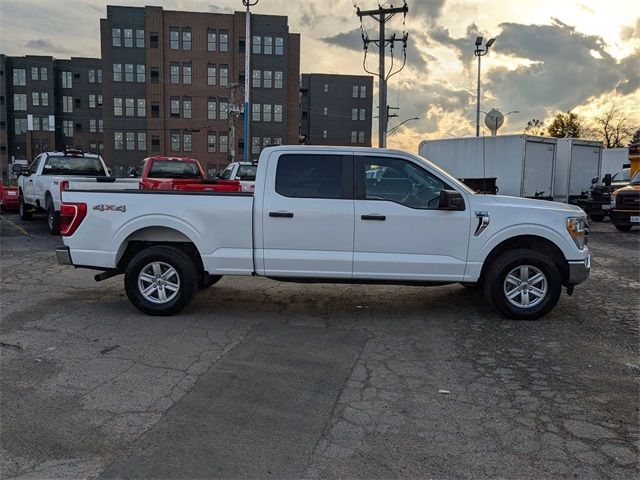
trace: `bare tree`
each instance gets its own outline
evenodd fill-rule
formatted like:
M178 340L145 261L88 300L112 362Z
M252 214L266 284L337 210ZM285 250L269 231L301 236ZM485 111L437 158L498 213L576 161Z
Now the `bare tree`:
M537 136L545 136L545 126L544 122L538 119L533 118L533 119L527 122L527 125L524 130L525 134Z
M626 140L633 136L633 131L630 126L628 118L621 114L613 106L601 116L595 118L595 122L597 134L603 142L605 148L616 148L624 146Z

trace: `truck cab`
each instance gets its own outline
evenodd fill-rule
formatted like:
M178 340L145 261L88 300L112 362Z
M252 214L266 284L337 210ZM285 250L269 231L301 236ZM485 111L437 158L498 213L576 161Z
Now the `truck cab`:
M627 185L614 191L611 195L611 200L610 217L612 222L619 231L630 231L633 226L640 226L640 144L636 144L629 147L629 156L630 166L629 170L631 178Z

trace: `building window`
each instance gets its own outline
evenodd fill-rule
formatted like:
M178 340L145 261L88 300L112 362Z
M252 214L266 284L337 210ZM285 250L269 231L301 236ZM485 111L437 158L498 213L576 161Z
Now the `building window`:
M219 36L219 50L222 52L228 52L228 32L226 31L220 31Z
M138 150L145 151L146 151L147 147L146 133L144 132L138 132L137 136L138 144Z
M114 98L113 101L114 116L122 116L123 114L123 102L122 98Z
M207 50L210 52L216 51L216 31L214 30L209 29L208 31L207 29Z
M137 99L137 116L140 117L145 117L146 115L146 99L144 98L141 98Z
M144 64L140 65L136 65L136 81L139 83L145 83L146 69Z
M255 54L260 54L262 50L261 45L261 37L259 36L254 35L252 38L252 53Z
M252 75L252 87L257 88L261 87L261 71L259 70L253 70Z
M282 138L280 137L275 137L273 143L275 145L282 145Z
M272 71L264 71L263 74L263 87L266 88L271 88L272 86Z
M191 152L192 150L192 134L190 133L184 133L183 136L183 150L186 152Z
M174 50L178 50L179 48L179 31L177 28L174 28L170 29L170 49Z
M89 130L91 133L95 133L97 130L97 123L95 119L90 119L89 122Z
M183 63L182 66L183 84L188 85L192 84L192 64L190 63Z
M366 98L366 86L361 86L360 89L360 98Z
M228 151L228 135L226 134L220 133L219 136L219 149L221 153L227 153Z
M170 113L171 117L175 118L179 118L180 110L180 99L177 97L171 97L170 100Z
M45 131L49 131L50 129L49 121L49 117L47 116L43 117L42 118L42 130Z
M43 81L47 81L48 79L48 69L45 67L41 67L40 70L40 80Z
M160 139L158 135L152 135L152 150L155 151L159 151L160 147Z
M160 106L158 102L152 102L151 107L151 116L156 118L159 117L160 113Z
M363 131L359 131L358 134L358 143L359 143L363 144L365 140L365 132Z
M323 109L323 115L326 116L328 115L328 109L329 108L325 107Z
M254 154L259 154L260 152L260 137L252 137L252 144L251 153Z
M125 137L126 135L126 150L134 150L135 148L135 136L134 132L126 132Z
M176 131L172 131L171 134L171 147L172 151L176 151L174 152L180 151L180 133Z
M130 48L133 47L133 30L131 29L124 29L124 47Z
M121 32L121 28L112 28L112 46L117 47L123 46L122 45Z
M156 67L151 67L150 74L150 79L151 83L158 83L159 81L159 69Z
M124 78L125 82L133 82L134 80L134 65L132 64L125 64L124 67Z
M359 120L363 121L366 120L366 112L364 108L360 108L362 109L359 109Z
M183 100L183 118L192 118L192 102L191 97L184 97Z
M265 148L270 145L271 145L271 138L269 137L264 137L263 140L263 145L262 143L263 148Z
M73 121L69 120L63 120L63 135L66 137L73 137L74 135L74 126Z
M118 64L114 63L112 67L113 69L113 81L116 82L121 82L122 80L122 64Z
M283 72L281 71L275 71L275 75L274 86L275 88L279 89L283 88Z
M324 93L328 93L329 87L328 88L328 84L325 83L323 87L323 91Z
M220 100L219 98L220 115L220 119L225 121L228 117L228 102L226 98L221 98Z
M192 32L190 28L183 28L182 31L182 46L183 50L191 50L192 48Z
M359 87L357 86L353 86L352 89L352 98L358 98L358 91Z
M101 69L97 69L96 71L97 79L97 83L101 84L102 82L102 71Z
M207 135L207 151L210 153L215 153L217 148L217 138L215 133L209 132Z
M356 108L352 108L351 120L358 120L358 109Z
M61 72L62 88L72 88L72 72Z
M26 133L27 129L27 120L26 118L24 119L15 119L14 123L15 127L15 134L17 135L21 135Z
M26 86L26 70L24 69L14 69L13 72L13 85L18 86Z
M136 47L139 48L144 48L145 46L145 34L144 30L138 29L136 31Z
M282 122L283 120L283 106L278 104L274 105L274 121L277 122Z
M150 47L153 48L158 48L159 40L158 32L151 32L150 35ZM153 141L152 144L153 146Z
M133 98L126 98L125 101L125 114L130 117L135 116L135 99Z
M32 92L32 106L39 106L40 102L40 96L38 92Z
M356 143L357 141L357 131L351 131L351 143Z
M284 41L283 37L275 37L275 54L278 55L283 55L284 49Z
M98 119L98 132L101 133L103 132L103 121L102 119Z
M252 121L260 121L261 119L261 105L257 103L253 103L255 104L252 104Z
M81 99L79 98L75 98L74 100L75 108L80 108L81 106Z
M216 106L217 103L215 99L210 98L207 102L207 119L211 120L215 120L217 116L216 114L217 104Z
M271 122L272 120L272 105L270 104L264 104L262 108L263 108L263 121L267 122Z
M263 53L267 55L272 55L273 51L273 37L264 37L263 41L264 43Z
M48 92L42 92L41 95L41 105L43 106L47 106L49 105L48 98Z
M40 129L40 118L38 117L33 117L33 124L32 126L34 131L39 131Z
M96 95L92 94L90 95L89 96L89 108L96 108Z
M216 66L212 64L208 64L207 69L207 85L216 85Z
M38 71L38 67L31 67L31 79L37 81L39 78Z
M62 99L63 105L62 103L64 113L72 113L73 111L73 97L71 96L63 96Z
M94 69L89 69L88 72L88 82L91 83L95 83L96 81L96 73Z
M224 87L228 86L228 66L226 65L220 65L220 86Z
M97 95L97 104L98 108L102 108L103 104L103 99L101 94Z
M180 82L180 68L179 64L175 63L171 63L170 68L170 83L173 84L179 84Z

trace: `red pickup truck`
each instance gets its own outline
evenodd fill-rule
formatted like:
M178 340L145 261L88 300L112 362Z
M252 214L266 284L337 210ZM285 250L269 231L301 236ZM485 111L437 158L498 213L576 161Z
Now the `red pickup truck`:
M18 187L14 184L5 184L0 178L0 210L4 211L9 210L18 210L19 202Z
M140 190L165 190L198 191L237 192L241 192L241 185L239 181L235 180L207 179L198 160L187 157L182 158L157 156L146 158L130 173L130 177L140 178Z

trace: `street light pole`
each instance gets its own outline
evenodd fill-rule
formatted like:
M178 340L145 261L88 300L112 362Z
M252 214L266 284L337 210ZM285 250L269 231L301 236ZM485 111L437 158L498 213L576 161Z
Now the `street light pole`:
M477 95L476 118L476 137L480 137L480 102L481 80L481 57L487 54L489 49L493 44L495 42L495 38L489 39L486 44L484 49L481 48L483 37L478 35L475 42L475 46L474 55L477 56L478 60L477 87Z
M420 120L420 118L418 117L412 117L414 118L409 118L396 125L390 129L386 132L387 136L389 136L396 132L402 125L410 121L416 120Z
M249 149L251 144L250 137L250 79L251 75L250 70L250 58L252 43L251 44L250 27L250 7L257 4L259 0L242 0L243 5L246 7L245 24L245 77L244 100L244 158L245 162L249 162Z

